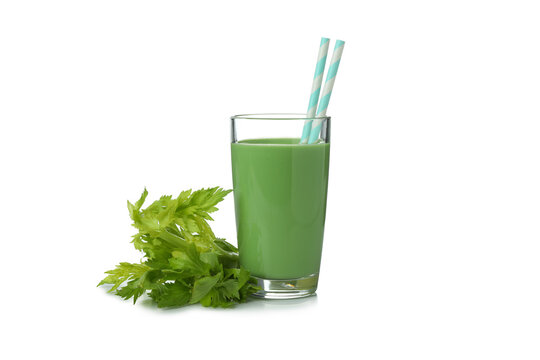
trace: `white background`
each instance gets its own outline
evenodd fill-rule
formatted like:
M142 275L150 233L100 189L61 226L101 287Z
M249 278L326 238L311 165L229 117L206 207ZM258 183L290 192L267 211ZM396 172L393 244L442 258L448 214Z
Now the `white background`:
M538 359L540 355L540 170L540 10L536 1L274 1L265 3L254 1L20 1L0 2L0 121L2 294L1 298L2 358L111 359L309 358L366 359ZM163 311L144 301L133 306L95 286L106 271L120 261L137 261L140 257L129 242L132 233L125 200L136 200L146 185L151 197L214 185L231 188L228 117L238 112L305 112L320 36L343 39L347 42L329 110L333 117L331 167L325 243L318 296L299 301L253 301L228 310L193 307ZM214 232L236 243L233 202L230 196L215 215Z

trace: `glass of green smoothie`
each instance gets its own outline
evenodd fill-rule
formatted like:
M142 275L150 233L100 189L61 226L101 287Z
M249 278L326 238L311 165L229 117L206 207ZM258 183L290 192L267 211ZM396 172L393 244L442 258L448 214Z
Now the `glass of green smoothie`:
M261 290L253 295L264 298L284 299L308 296L314 294L317 288L323 240L326 207L330 144L330 117L306 118L306 114L251 114L232 116L232 141L231 148L233 183L238 243L241 265L248 270L257 280ZM317 140L309 144L301 144L299 136L306 121L316 121L321 124L321 130Z

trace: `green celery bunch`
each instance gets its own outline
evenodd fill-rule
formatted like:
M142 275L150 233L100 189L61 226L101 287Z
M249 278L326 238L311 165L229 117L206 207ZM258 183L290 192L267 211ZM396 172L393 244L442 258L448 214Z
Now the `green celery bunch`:
M238 249L223 239L216 238L208 223L212 218L209 214L219 209L215 207L231 191L216 187L193 191L189 190L181 192L179 197L163 196L144 209L141 209L148 194L146 188L135 205L128 201L128 210L134 226L138 231L133 237L133 243L136 249L145 254L140 263L131 263L121 262L115 269L105 272L109 274L97 285L113 285L108 292L113 292L125 299L133 298L134 302L142 295L146 293L157 303L158 307L176 307L198 303L204 306L221 307L230 307L236 303L245 302L248 296L258 290L248 271L240 267L238 259Z

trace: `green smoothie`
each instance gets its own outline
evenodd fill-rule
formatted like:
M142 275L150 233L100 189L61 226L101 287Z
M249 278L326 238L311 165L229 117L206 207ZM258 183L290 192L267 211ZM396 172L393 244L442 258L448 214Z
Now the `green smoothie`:
M300 145L297 138L247 139L231 145L232 164L237 231L241 265L250 271L253 276L266 279L291 279L305 277L319 272L324 230L328 177L330 144L326 143Z

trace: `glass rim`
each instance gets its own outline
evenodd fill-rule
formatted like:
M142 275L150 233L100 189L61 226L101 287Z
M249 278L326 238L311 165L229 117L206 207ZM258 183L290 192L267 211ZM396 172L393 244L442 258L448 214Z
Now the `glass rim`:
M302 121L308 120L321 119L325 120L329 120L332 118L329 116L321 116L307 117L305 113L254 113L252 114L240 114L231 116L231 120L239 119L246 120L304 120Z

